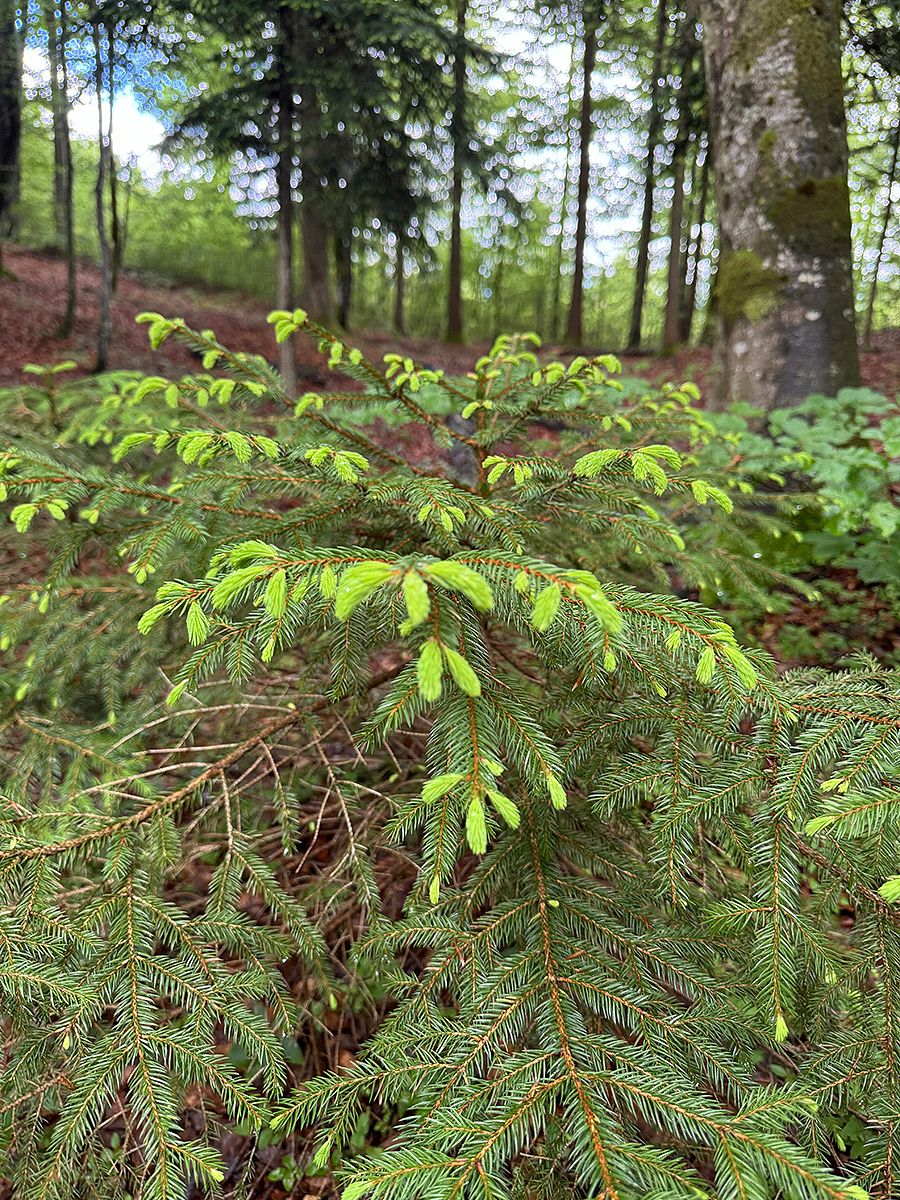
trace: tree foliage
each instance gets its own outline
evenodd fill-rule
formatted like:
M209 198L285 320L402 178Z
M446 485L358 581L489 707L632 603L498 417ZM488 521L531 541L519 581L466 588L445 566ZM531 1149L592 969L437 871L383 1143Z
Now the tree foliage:
M309 334L361 390L289 397L271 367L158 314L144 314L154 346L176 336L203 357L203 371L181 380L127 375L70 386L58 372L3 400L18 433L0 457L12 526L32 539L31 580L14 584L0 610L4 651L0 989L10 1024L1 1113L6 1166L21 1197L76 1197L95 1179L111 1120L122 1122L124 1152L102 1186L146 1198L184 1196L191 1179L212 1191L225 1180L217 1129L316 1132L311 1170L338 1170L347 1200L550 1195L815 1200L891 1195L897 1154L897 780L900 678L859 657L835 673L809 669L777 677L765 653L741 649L720 613L671 590L739 588L762 595L782 582L751 555L757 536L785 526L777 497L756 490L753 475L715 466L721 447L689 384L648 393L621 385L614 358L540 362L529 338L501 338L466 378L447 378L398 354L377 365L295 311L272 314L276 339ZM304 1081L287 1070L291 1040L308 1040L353 973L378 979L393 999L358 1062ZM361 1111L401 1112L388 1146L348 1155ZM340 853L314 876L303 873L325 821L340 831ZM332 917L349 896L363 931L351 949L328 936ZM372 406L407 423L388 442L360 421ZM193 1088L210 1114L204 1132L187 1131L180 1114ZM407 426L433 437L432 465L402 450ZM403 912L385 909L389 878L402 879ZM453 469L461 454L475 465L471 487ZM448 409L473 422L470 433L443 422Z

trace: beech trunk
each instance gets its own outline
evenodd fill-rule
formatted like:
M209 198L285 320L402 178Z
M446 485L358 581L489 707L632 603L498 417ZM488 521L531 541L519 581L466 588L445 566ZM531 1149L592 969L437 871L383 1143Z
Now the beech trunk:
M832 394L859 381L851 250L851 226L847 172L848 155L841 60L841 0L702 0L702 16L721 236L718 289L724 386L717 402L746 401L767 412L815 393Z

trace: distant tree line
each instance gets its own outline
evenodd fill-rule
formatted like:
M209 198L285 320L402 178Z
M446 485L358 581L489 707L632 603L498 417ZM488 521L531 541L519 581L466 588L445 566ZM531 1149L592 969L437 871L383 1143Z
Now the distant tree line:
M861 333L872 337L879 283L896 274L894 193L900 158L900 13L897 0L825 0L815 5L757 0L658 0L653 4L566 0L520 5L521 22L540 40L569 46L571 67L552 94L543 94L525 54L509 55L496 14L475 0L284 0L271 10L239 0L99 0L43 0L23 6L0 0L0 238L15 237L20 171L24 47L33 47L46 57L49 119L53 146L53 242L69 264L58 334L68 336L77 311L76 222L70 113L76 94L98 98L93 220L101 270L97 368L108 360L111 304L123 259L125 224L113 125L116 96L126 88L159 110L169 130L166 151L187 162L233 161L261 176L277 252L271 299L281 309L299 303L319 321L348 325L363 259L361 231L375 228L391 253L392 295L383 322L406 330L408 266L428 251L426 229L446 238L446 338L465 338L467 280L487 277L499 311L505 270L514 269L529 228L520 186L535 161L562 161L562 176L543 214L547 257L542 304L544 333L578 347L585 341L585 298L591 286L591 213L608 198L591 155L605 122L626 126L634 148L629 194L640 219L628 251L633 277L626 347L646 349L648 294L661 243L667 247L658 348L668 353L698 337L718 341L726 382L723 397L750 399L766 408L817 390L831 391L858 378L856 296L861 295ZM873 191L854 281L844 74L849 75L855 104L868 106L872 138L852 148ZM498 213L491 269L466 259L466 210L482 202ZM636 112L614 94L625 73L640 82ZM291 389L295 383L292 355L283 348L279 364Z

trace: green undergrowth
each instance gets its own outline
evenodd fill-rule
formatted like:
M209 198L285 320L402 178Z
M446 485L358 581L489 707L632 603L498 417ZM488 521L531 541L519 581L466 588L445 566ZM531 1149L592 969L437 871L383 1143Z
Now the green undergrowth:
M889 1192L897 1154L894 1008L900 969L897 802L900 679L867 656L781 674L766 652L740 645L726 617L730 597L759 608L798 584L768 549L791 541L802 501L763 455L735 463L735 443L700 410L694 384L623 388L615 358L542 361L533 337L501 338L467 375L451 378L398 355L376 364L297 311L272 314L276 338L310 337L355 388L293 397L269 365L156 313L142 316L155 347L174 337L202 357L202 372L179 379L123 375L79 383L54 370L0 396L6 439L0 458L10 576L0 610L0 1002L7 1017L0 1141L3 1169L16 1197L67 1200L89 1194L157 1200L250 1187L256 1146L283 1147L272 1180L300 1190L309 1176L333 1175L346 1200L601 1196L611 1200L861 1200ZM416 457L371 435L374 410L392 421L399 412L443 453Z

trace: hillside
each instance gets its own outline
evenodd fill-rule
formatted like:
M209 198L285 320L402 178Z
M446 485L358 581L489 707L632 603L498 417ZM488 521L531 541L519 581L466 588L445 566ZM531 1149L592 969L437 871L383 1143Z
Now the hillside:
M48 254L8 246L4 256L11 277L0 279L0 386L18 383L23 364L73 358L90 371L96 326L99 271L92 263L79 264L79 309L74 333L64 341L54 338L65 288L64 262ZM213 328L226 345L274 359L274 343L266 319L268 305L233 292L200 290L174 286L124 271L113 304L113 331L110 366L178 374L196 366L187 352L170 341L158 353L150 350L144 330L133 323L136 314L146 309L181 316L195 328ZM484 342L455 346L429 339L397 336L390 333L352 330L350 340L378 359L388 350L404 350L418 360L454 373L469 370L473 358L488 347ZM900 328L877 333L872 349L862 354L863 383L890 396L900 392ZM694 378L703 383L710 370L711 353L707 348L693 348L669 358L628 357L626 372L653 379ZM320 359L311 343L298 339L295 344L302 385L314 387L324 384Z

